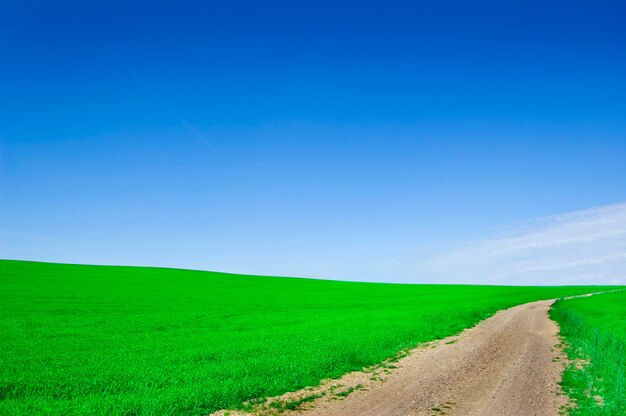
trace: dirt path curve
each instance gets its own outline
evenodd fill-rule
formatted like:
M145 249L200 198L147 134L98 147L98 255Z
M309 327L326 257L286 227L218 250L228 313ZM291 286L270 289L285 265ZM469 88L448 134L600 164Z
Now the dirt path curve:
M311 410L298 410L299 414L314 416L355 415L361 416L452 415L471 416L557 416L559 408L566 400L558 394L558 385L563 367L559 362L560 352L557 335L558 327L548 316L548 310L554 301L540 301L525 304L501 311L475 327L467 330L456 336L437 342L429 348L414 351L398 363L400 368L392 372L384 382L375 381L366 383L363 390L356 390L343 400L319 400Z

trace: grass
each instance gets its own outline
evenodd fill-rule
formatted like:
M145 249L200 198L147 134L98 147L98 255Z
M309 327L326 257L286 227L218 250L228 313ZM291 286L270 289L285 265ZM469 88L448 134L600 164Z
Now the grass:
M64 265L0 260L0 415L202 415L224 408L237 408L250 399L277 395L316 384L321 380L380 362L419 343L452 335L500 310L523 302L603 290L599 287L518 287L376 284L253 276L154 268Z
M564 374L562 383L564 390L571 398L574 406L567 410L573 416L601 415L606 416L622 416L626 414L626 292L622 291L589 297L558 301L551 310L551 317L557 321L561 328L561 335L566 343L566 352L571 361Z

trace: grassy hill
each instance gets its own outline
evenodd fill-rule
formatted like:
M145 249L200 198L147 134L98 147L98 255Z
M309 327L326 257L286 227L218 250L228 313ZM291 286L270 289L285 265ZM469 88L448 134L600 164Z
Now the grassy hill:
M233 408L252 398L275 395L318 383L322 379L377 363L408 347L453 334L493 314L497 310L525 302L603 290L599 287L520 287L381 284L238 275L220 273L156 268L68 265L3 260L0 265L0 414L13 415L39 414L56 415L202 415L221 408Z

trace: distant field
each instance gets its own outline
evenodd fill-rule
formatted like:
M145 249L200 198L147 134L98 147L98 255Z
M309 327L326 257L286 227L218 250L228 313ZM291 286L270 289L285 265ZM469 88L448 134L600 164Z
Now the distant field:
M555 304L551 312L551 317L561 325L561 333L568 345L567 349L568 357L575 361L565 372L563 378L563 388L575 401L577 406L570 410L570 415L582 416L595 415L626 416L626 292L616 292L582 298L560 301Z
M516 287L376 284L251 276L154 268L83 266L9 261L0 261L0 414L8 415L202 415L221 408L232 408L251 398L275 395L318 383L322 379L379 362L403 349L427 341L451 335L493 314L497 310L530 301L604 290L599 287ZM608 295L581 302L611 299L616 311L624 311L625 298Z

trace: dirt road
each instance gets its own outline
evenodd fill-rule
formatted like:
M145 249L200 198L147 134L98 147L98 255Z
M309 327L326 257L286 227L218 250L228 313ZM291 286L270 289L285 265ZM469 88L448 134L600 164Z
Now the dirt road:
M355 391L343 400L319 400L313 409L297 412L307 415L360 415L438 415L525 416L556 416L565 399L558 395L558 383L563 367L558 361L559 354L556 324L548 318L548 310L553 301L540 301L526 304L502 311L475 327L465 331L457 337L441 341L428 348L416 351L399 362L400 369L393 371L384 382L369 381L363 389Z

